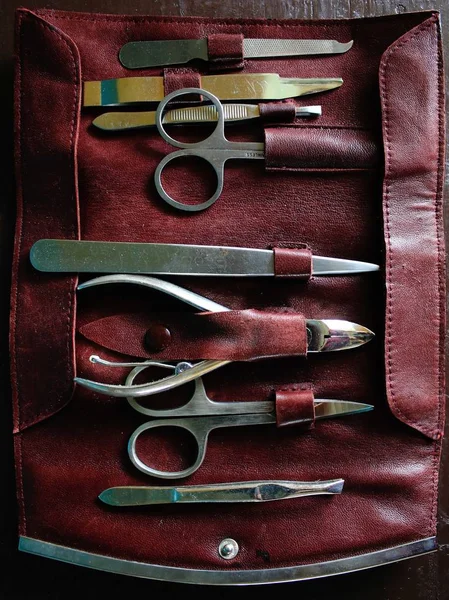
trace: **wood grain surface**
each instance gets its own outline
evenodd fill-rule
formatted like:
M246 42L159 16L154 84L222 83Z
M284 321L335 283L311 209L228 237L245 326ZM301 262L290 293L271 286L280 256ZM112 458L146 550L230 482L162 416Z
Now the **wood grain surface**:
M157 597L157 595L212 593L216 599L228 597L243 598L250 592L267 598L274 593L288 594L309 600L327 599L338 600L449 600L449 446L446 438L441 471L439 533L440 551L427 556L361 572L317 580L271 586L260 586L256 589L219 587L209 588L163 583L98 572L17 552L16 510L12 444L8 352L8 318L10 274L14 223L13 138L12 107L14 10L20 6L109 13L219 17L304 18L310 19L331 18L356 18L432 9L441 10L448 82L449 1L379 0L101 0L56 0L48 2L0 0L0 58L1 80L0 93L1 137L5 144L0 163L1 184L0 205L0 257L2 310L0 314L0 383L2 392L0 413L0 598L89 598L94 597L125 598ZM445 231L448 238L449 218L445 214ZM448 186L446 177L446 200Z

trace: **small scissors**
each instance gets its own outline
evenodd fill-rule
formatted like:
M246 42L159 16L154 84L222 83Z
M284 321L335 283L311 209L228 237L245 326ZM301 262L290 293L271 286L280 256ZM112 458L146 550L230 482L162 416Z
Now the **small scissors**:
M128 445L128 454L135 467L144 473L158 478L171 479L186 477L194 473L202 465L206 453L208 438L211 431L218 428L269 424L276 423L275 401L227 402L214 402L207 395L201 378L197 378L193 395L187 403L180 407L167 410L156 410L147 408L141 405L136 398L127 398L130 405L139 412L145 415L157 418L139 426L130 437ZM195 438L198 448L197 456L193 465L183 470L174 472L158 470L149 466L138 457L136 449L137 438L144 432L157 427L175 427L183 429L191 433ZM314 402L315 420L353 414L372 410L372 405L350 401L334 400L316 400ZM149 367L154 366L168 368L179 371L190 368L189 363L180 363L176 366L148 361L134 368L129 374L126 380L126 385L131 385L138 374Z
M209 207L218 199L222 192L224 180L224 164L229 159L264 159L264 144L254 142L250 143L232 142L227 140L224 134L225 115L222 104L216 96L205 90L198 88L186 88L169 93L159 104L155 115L156 125L160 134L165 141L173 146L181 148L181 150L170 153L160 162L155 171L155 186L160 196L169 204L178 209L186 211L200 211ZM163 126L164 110L168 103L175 98L187 94L201 94L211 101L218 113L218 121L212 134L200 142L188 143L181 142L168 135ZM162 186L161 174L166 165L173 160L184 156L195 156L206 160L213 168L217 177L217 186L213 195L205 202L193 205L180 202L169 196Z

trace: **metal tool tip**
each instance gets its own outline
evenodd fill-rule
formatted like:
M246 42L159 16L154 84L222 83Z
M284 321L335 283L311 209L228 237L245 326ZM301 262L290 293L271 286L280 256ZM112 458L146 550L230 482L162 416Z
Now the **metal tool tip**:
M371 330L365 327L361 327L362 330L359 335L363 342L364 343L368 342L375 337L375 333Z
M341 494L343 490L344 483L344 479L337 479L339 480L335 480L328 486L327 491L328 493L337 494Z
M365 344L369 342L375 337L375 333L369 329L363 326L359 325L353 330L351 336L352 347L356 347Z
M354 41L352 40L350 40L350 41L346 43L342 43L341 45L343 53L351 49L353 45Z
M98 497L98 499L102 501L104 503L112 506L116 505L116 504L113 499L114 497L112 493L111 495L112 488L108 488L100 493Z
M318 105L314 106L309 106L297 107L296 110L296 116L305 115L305 116L314 117L321 116L322 114L322 109L321 105Z
M365 403L358 403L359 405L358 412L368 412L372 410L374 410L374 405L372 405Z
M111 129L110 125L109 127L109 122L107 117L107 113L100 115L97 117L92 121L92 125L97 128L105 131Z

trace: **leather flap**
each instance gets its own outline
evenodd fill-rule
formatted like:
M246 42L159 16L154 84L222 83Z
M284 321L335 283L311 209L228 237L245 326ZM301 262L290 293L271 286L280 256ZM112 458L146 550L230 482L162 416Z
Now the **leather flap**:
M145 358L152 357L162 360L198 360L205 359L238 361L277 356L304 356L307 351L306 321L302 315L288 310L275 311L247 309L222 312L117 315L97 320L83 326L80 331L86 338L99 345L123 354Z
M444 417L444 371L443 367L445 320L444 246L441 217L444 158L444 136L445 126L442 54L438 16L433 16L401 37L385 53L380 64L380 83L383 118L383 134L385 153L385 175L383 192L384 228L386 251L386 285L385 358L387 397L392 411L402 421L434 439L441 437Z
M11 372L14 413L14 431L19 431L55 413L69 401L73 390L74 365L75 277L58 276L49 278L33 269L29 261L29 249L38 238L79 238L76 153L80 104L80 60L77 48L70 38L59 29L27 10L17 12L15 104L17 215L12 284L10 346L11 350ZM59 127L53 126L56 114ZM23 325L32 322L32 328Z

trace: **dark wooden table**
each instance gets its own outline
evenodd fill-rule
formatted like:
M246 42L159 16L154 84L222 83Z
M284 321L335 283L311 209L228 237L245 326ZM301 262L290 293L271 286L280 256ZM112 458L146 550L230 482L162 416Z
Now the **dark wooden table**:
M0 413L0 598L50 598L131 597L208 592L219 598L232 594L234 598L249 594L249 588L198 588L119 576L77 567L17 552L16 512L9 385L8 332L9 281L14 227L13 135L12 114L14 9L19 6L111 13L221 17L304 18L310 19L363 17L431 9L441 10L447 72L449 68L449 4L447 0L422 1L362 0L133 0L56 0L49 2L2 0L0 7L0 65L2 82L0 86L2 137L6 145L0 161L1 184L0 205L0 265L2 280L0 288L3 309L0 314L0 378L2 395ZM449 599L449 449L448 426L441 473L439 532L440 551L427 556L371 570L312 581L284 584L276 592L298 595L309 600L325 598L352 600L414 600ZM257 587L256 594L267 597L276 591L273 586ZM445 230L449 239L449 218L445 216Z

